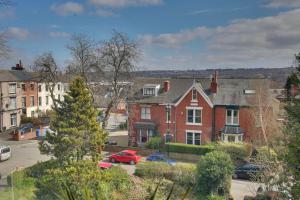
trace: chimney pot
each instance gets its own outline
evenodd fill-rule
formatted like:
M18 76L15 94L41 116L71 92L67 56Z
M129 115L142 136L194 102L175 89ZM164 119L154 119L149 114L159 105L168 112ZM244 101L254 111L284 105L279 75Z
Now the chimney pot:
M218 77L218 73L216 70L212 76L211 81L211 88L210 86L211 93L217 93L218 84L217 81Z
M164 92L168 92L170 88L170 82L168 81L164 81Z

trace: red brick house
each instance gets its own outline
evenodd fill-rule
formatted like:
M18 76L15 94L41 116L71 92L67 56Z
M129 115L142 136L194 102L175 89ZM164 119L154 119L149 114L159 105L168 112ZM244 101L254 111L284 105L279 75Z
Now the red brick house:
M211 78L193 79L148 79L143 78L138 86L137 92L128 101L128 123L129 145L142 145L154 136L160 136L165 140L170 140L174 142L199 145L217 140L237 142L250 141L255 134L255 129L253 120L250 116L251 107L255 106L255 89L258 85L269 86L269 80L265 79L218 79L216 72Z

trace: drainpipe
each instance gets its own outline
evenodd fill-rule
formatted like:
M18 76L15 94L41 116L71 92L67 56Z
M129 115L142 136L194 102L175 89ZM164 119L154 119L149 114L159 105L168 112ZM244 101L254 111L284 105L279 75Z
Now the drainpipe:
M215 110L216 106L213 106L212 117L212 139L211 140L215 142L216 141L216 137L215 128L216 130L215 125Z

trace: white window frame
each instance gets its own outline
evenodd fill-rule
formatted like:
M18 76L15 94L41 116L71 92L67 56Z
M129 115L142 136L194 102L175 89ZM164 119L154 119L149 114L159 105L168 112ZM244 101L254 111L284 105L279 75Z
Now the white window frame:
M154 135L154 131L151 129L146 129L147 141L146 142L142 142L142 131L145 129L139 129L139 140L140 144L143 144L149 141L151 137L155 136Z
M143 95L146 96L155 96L156 94L156 87L144 87L143 90ZM152 92L149 92L150 91Z
M34 97L34 96L30 96L30 107L33 107L35 104L34 100L35 102ZM33 101L32 102L32 100L33 100Z
M189 144L190 145L196 145L195 142L195 134L199 134L200 135L200 139L198 140L200 140L200 144L196 146L198 146L202 145L202 131L196 130L186 130L185 139L186 137L186 142L184 143L188 144L188 143L187 140L188 139L187 136L188 133L192 133L193 135L193 140L192 138L193 144Z
M17 86L17 84L15 83L10 83L9 86L9 94L16 94Z
M197 91L194 87L192 90L192 100L193 102L197 102L197 98L198 94L197 96Z
M202 121L203 109L202 107L186 107L186 125L202 125ZM193 113L193 122L188 122L188 110L194 110ZM196 122L196 117L195 113L197 113L194 111L199 110L200 112L200 123L196 123L195 120Z
M151 119L151 108L149 107L141 107L141 119ZM149 112L147 112L148 109ZM146 112L143 112L144 111Z
M9 109L17 109L17 98L15 97L11 97L10 100Z
M166 111L166 123L171 123L171 109L172 111L171 106L169 106L169 111L169 112ZM168 106L166 106L166 110L167 109ZM169 117L168 115L169 113Z
M14 113L10 115L10 121L11 127L13 127L17 126L17 113ZM15 116L14 118L12 117ZM13 122L15 123L12 123Z
M26 108L26 97L22 97L21 101L22 105L22 108ZM23 104L24 102L24 106ZM23 102L23 100L24 100L24 101Z
M41 106L42 106L42 97L40 95L38 98L38 105Z
M242 135L244 134L226 134L222 133L221 136L221 140L224 142L229 142L228 139L229 136L234 136L235 138L234 143L243 143L244 136Z
M226 114L225 112L226 116L226 125L239 125L239 110L240 109L226 109ZM236 123L232 123L234 122L233 118L234 120L234 113L233 115L234 111L237 111L237 120L238 122ZM227 112L230 110L231 112L231 114L230 119L231 117L230 122L231 123L228 123L228 119Z

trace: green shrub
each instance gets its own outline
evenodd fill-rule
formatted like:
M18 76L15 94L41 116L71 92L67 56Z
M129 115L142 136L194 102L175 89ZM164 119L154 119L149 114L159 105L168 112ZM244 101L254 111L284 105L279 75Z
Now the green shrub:
M234 163L240 161L246 160L251 156L252 150L251 146L250 144L246 144L228 143L218 143L218 145L216 145L216 150L228 153L230 156L230 157Z
M163 144L163 142L161 138L162 137L153 137L151 138L150 139L150 140L146 142L145 147L151 149L160 149Z
M199 159L197 166L196 189L200 195L205 196L215 194L220 194L224 196L228 195L230 189L231 177L233 173L234 168L230 157L227 153L218 151L212 151Z
M9 186L11 187L18 188L30 187L34 186L35 182L35 179L31 177L28 177L27 174L26 170L20 170L22 171L18 171L14 172L7 177L7 181Z
M272 149L265 146L261 147L256 148L254 154L252 156L253 159L258 162L261 160L262 160L262 161L267 159L271 161L277 161L277 157L278 157L275 151Z
M171 166L166 163L160 162L144 162L146 163L141 163L136 166L136 168L135 175L136 175L143 178L158 179L164 178L173 181L178 184L182 186L186 186L186 187L194 185L196 180L195 176L196 172L196 166L193 164L183 164L179 163L174 166Z
M180 185L187 186L191 186L191 187L195 185L196 181L196 165L194 164L188 164L178 163L177 165L173 167L173 171L174 175L173 177L173 181L180 184Z
M170 151L168 152L181 153L193 154L200 155L205 155L205 154L210 152L214 150L215 149L215 145L214 144L200 145L202 146L193 145L178 143L169 143L165 145L166 150Z
M136 175L143 178L151 178L153 179L157 178L161 178L172 179L173 174L172 167L166 163L162 162L140 162L136 167L135 175Z

